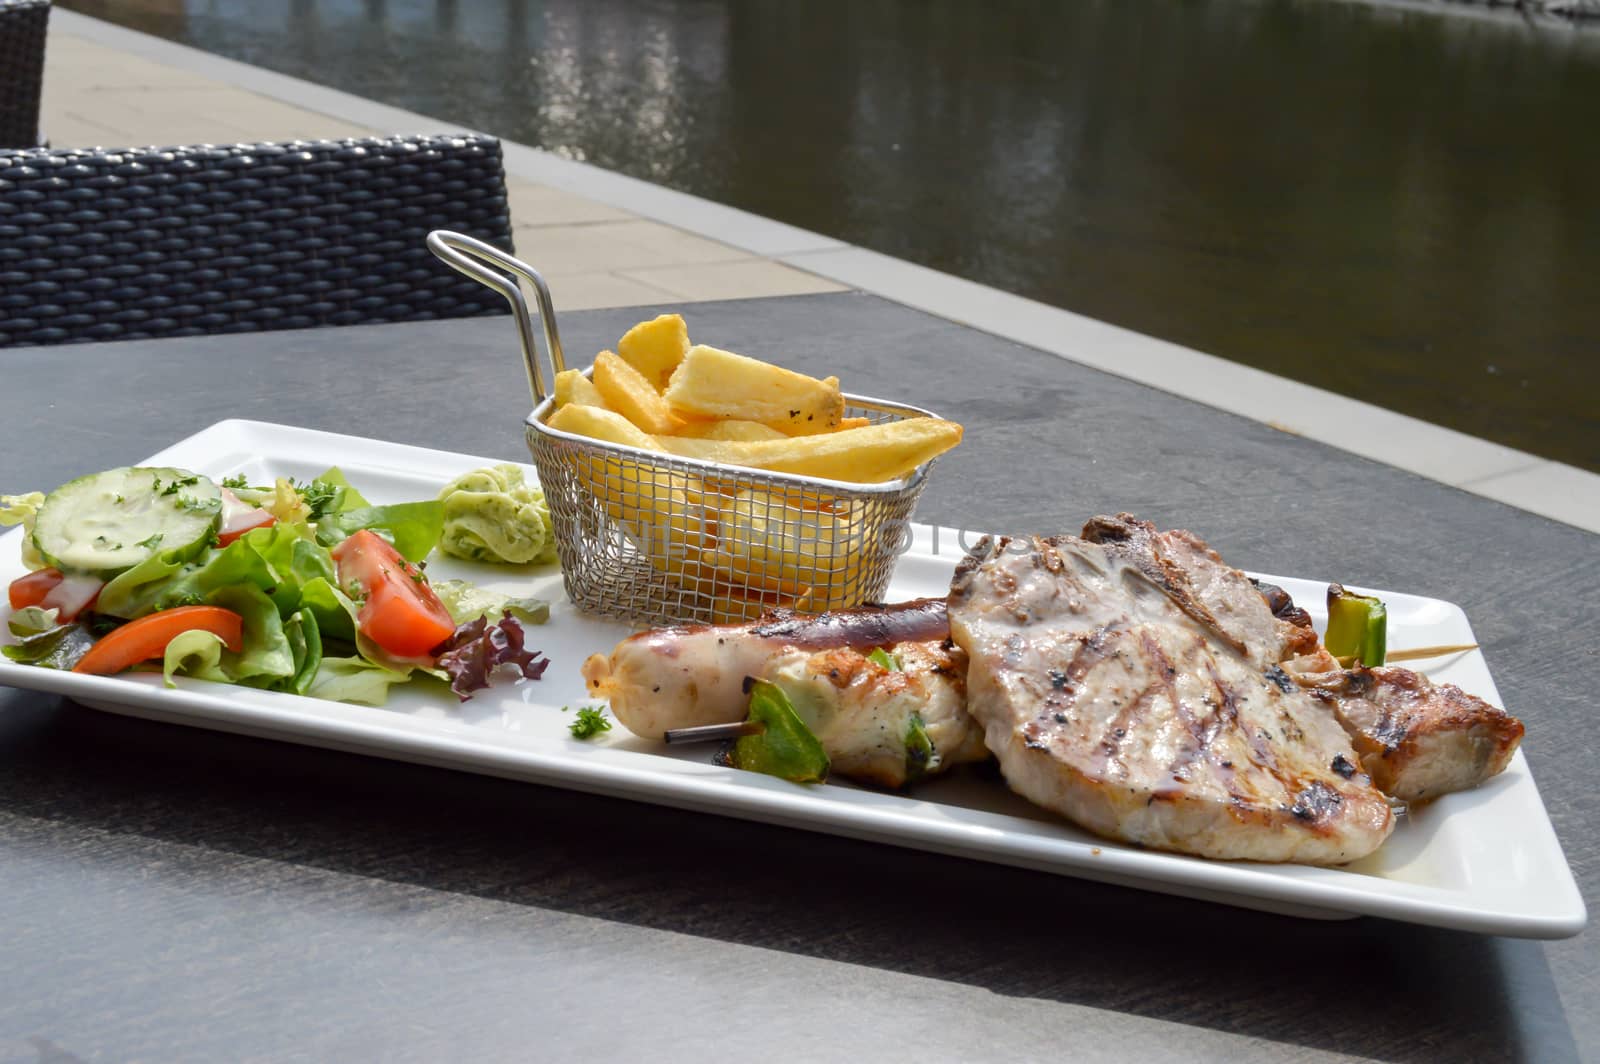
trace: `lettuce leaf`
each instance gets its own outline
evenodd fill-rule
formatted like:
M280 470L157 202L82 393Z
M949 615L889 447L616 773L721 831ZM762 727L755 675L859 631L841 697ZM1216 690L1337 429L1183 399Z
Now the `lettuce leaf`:
M36 514L45 499L45 494L38 491L15 495L0 495L0 525L22 524L23 530L21 561L30 571L46 567L45 560L38 552L33 540L33 527Z
M535 598L515 598L460 580L438 580L429 582L455 623L459 626L482 617L508 612L525 624L542 624L548 621L550 613L549 602Z
M327 508L327 512L343 512L371 506L370 502L349 482L339 467L333 466L314 479L313 483L331 486L336 491L333 504Z
M285 624L285 634L289 641L295 664L295 672L281 688L297 694L305 694L318 674L323 655L322 642L315 614L307 610L302 610L295 613Z
M158 610L205 601L212 593L228 587L251 585L271 596L282 617L299 610L303 586L312 580L334 580L334 562L326 549L302 537L294 524L282 522L249 531L224 549L214 550L200 562L182 563L172 554L156 554L114 578L101 591L95 611L130 620Z
M319 578L307 582L301 589L301 610L313 615L320 632L326 637L354 643L356 636L356 621L358 610L352 600L329 579Z
M411 673L392 670L358 657L324 657L314 679L304 693L312 697L380 706L386 702L390 686L410 681Z
M254 686L272 686L275 681L292 677L296 671L296 662L276 605L266 593L251 583L216 589L205 598L208 604L220 606L239 614L243 620L242 649L238 654L224 650L221 668L237 682L248 683Z
M317 525L317 541L325 547L331 548L361 529L370 529L383 535L403 557L414 563L423 560L438 543L443 523L443 507L438 501L422 501L379 506L360 507L326 515Z
M54 608L45 608L35 605L14 611L8 621L8 627L11 633L20 639L40 634L59 626L59 610Z
M168 643L163 656L163 676L168 687L174 687L173 678L176 674L219 682L232 683L234 679L221 666L225 645L222 639L211 631L193 630L178 635Z
M57 610L31 606L15 612L8 621L9 630L20 642L0 648L0 654L14 662L64 670L70 670L94 642L94 636L84 623L57 624Z
M283 643L281 647L273 627L277 622L276 611L270 608L270 601L252 589L240 589L242 595L254 600L245 606L244 647L240 654L230 654L221 638L203 629L182 633L169 643L164 654L163 673L169 687L175 674L226 683L245 684L304 695L317 675L322 658L322 649L314 615L298 612L280 627ZM284 646L287 650L292 671L280 676ZM234 597L228 609L244 604Z

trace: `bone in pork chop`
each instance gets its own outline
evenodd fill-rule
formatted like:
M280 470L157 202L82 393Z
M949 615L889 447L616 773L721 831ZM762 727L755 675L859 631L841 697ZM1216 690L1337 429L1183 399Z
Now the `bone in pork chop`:
M1474 787L1504 770L1524 735L1523 723L1503 710L1448 684L1435 684L1420 674L1400 667L1344 668L1323 649L1307 615L1279 588L1263 588L1229 565L1199 537L1182 529L1158 533L1153 525L1126 514L1090 519L1082 535L1144 572L1193 615L1214 626L1261 668L1278 665L1335 714L1358 750L1361 766L1383 792L1408 803Z
M1275 665L1263 665L1249 654L1247 641L1217 622L1193 589L1172 593L1158 571L1147 573L1134 559L1078 537L987 538L976 545L957 569L948 601L952 638L969 655L968 704L1011 789L1099 834L1155 847L1217 858L1328 864L1350 861L1374 851L1394 828L1393 813L1359 767L1350 741L1333 717Z

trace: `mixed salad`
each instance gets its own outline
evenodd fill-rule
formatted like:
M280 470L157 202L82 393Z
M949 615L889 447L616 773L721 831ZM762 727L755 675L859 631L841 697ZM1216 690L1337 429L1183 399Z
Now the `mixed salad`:
M0 497L0 523L24 525L22 558L29 571L9 585L9 629L18 642L0 649L12 662L106 676L135 668L159 668L169 682L181 675L341 701L382 704L393 686L428 676L447 683L462 700L487 685L502 665L531 680L541 677L549 661L526 645L525 627L548 619L546 602L512 599L466 582L428 579L425 560L435 547L479 560L546 561L554 554L548 511L539 492L510 465L475 471L446 486L437 499L373 506L335 466L307 483L281 478L266 486L163 467L124 467L81 477L50 492Z

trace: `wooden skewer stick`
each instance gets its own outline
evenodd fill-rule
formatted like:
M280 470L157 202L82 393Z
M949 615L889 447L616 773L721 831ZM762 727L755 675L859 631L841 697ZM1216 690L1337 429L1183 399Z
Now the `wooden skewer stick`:
M1458 645L1444 645L1412 648L1390 652L1385 655L1385 664L1403 661L1409 661L1434 658L1478 649L1478 644L1460 644ZM1354 655L1335 658L1342 668L1352 668L1358 659Z
M1386 662L1418 660L1466 652L1478 649L1478 644L1459 644L1422 647L1393 651L1386 654Z
M707 725L666 730L662 735L668 744L729 740L736 739L744 736L760 734L766 729L760 722L741 721L732 723Z

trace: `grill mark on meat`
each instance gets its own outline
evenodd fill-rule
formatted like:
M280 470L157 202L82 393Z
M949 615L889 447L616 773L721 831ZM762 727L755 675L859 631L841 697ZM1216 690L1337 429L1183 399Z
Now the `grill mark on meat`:
M1393 714L1386 711L1382 714L1373 730L1373 738L1384 747L1387 752L1393 752L1399 749L1409 733L1405 722L1396 718Z
M1295 800L1289 811L1296 818L1313 824L1336 814L1344 801L1338 793L1320 781L1314 781L1295 794Z
M1203 758L1212 763L1212 744L1225 728L1237 721L1237 705L1234 693L1218 676L1210 662L1205 662L1205 668L1214 693L1211 709L1203 724L1184 708L1180 709L1180 718L1188 728L1195 742L1194 746L1181 752L1172 765L1171 773L1175 779L1187 782L1190 778L1186 773L1190 765ZM1223 779L1224 787L1229 783ZM1234 792L1228 787L1231 796Z
M1122 764L1122 742L1139 724L1160 690L1170 692L1173 668L1148 632L1139 632L1139 647L1150 659L1166 666L1156 671L1155 678L1118 709L1107 722L1094 752L1093 771L1100 776L1106 776L1108 767L1114 765L1118 778L1125 778L1129 767ZM1085 662L1085 653L1098 637L1104 637L1106 630L1101 627L1086 635L1083 645L1067 668L1067 680L1071 683L1081 683L1091 670L1107 658L1106 647L1109 638L1101 638L1096 656Z

